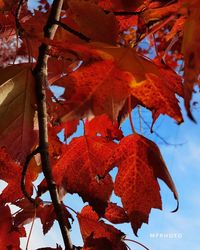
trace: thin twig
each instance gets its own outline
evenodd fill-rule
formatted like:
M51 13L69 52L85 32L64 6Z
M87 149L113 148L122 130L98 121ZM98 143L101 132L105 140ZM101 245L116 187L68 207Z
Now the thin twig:
M156 32L160 30L165 26L177 16L174 15L172 15L170 16L162 22L157 25L153 26L153 28L149 30L149 33L145 35L138 38L136 43L135 46L143 40L149 36L156 33Z
M32 198L31 197L27 191L25 185L25 183L26 173L30 162L33 157L40 152L40 148L38 146L35 150L30 153L27 157L22 171L21 180L21 189L24 195L32 204L36 205L35 200Z
M184 145L185 142L181 143L171 143L166 141L160 134L153 130L149 124L147 122L142 116L141 114L141 118L145 125L151 130L152 130L152 133L162 141L165 145L169 146L173 146L175 147Z
M17 37L18 35L20 36L22 35L23 29L21 25L19 20L23 4L26 0L19 0L18 3L15 14L15 20L17 32Z
M64 204L63 205L64 207L69 209L77 215L79 213L77 212L72 208L71 207ZM52 202L50 201L44 201L43 199L43 203L48 204L52 204Z
M61 27L67 31L78 37L83 40L87 42L89 42L91 39L83 34L73 29L64 23L63 23L59 21L55 20L55 24L59 25Z
M136 15L137 16L141 14L142 13L144 12L142 11L135 12L133 11L115 11L113 12L108 10L104 10L105 13L107 14L111 13L115 15L116 16L131 16Z
M59 224L66 250L72 250L73 248L70 238L69 231L65 222L65 217L61 201L58 192L56 184L53 178L49 156L48 143L48 128L46 96L47 83L48 81L47 76L47 72L48 52L51 47L43 42L39 48L39 53L35 69L34 69L33 73L35 80L38 111L39 135L39 142L42 167L43 172L47 183L48 188L57 218ZM52 4L51 10L45 27L44 28L44 37L53 40L56 31L58 26L54 23L60 19L61 12L62 10L63 0L54 0Z
M32 232L34 224L36 217L36 208L34 212L34 218L33 216L30 230L28 237L28 239L26 245L26 250L28 250L28 246L29 246L30 239Z
M19 47L18 42L18 38L22 36L23 30L23 29L20 23L20 20L19 20L22 8L24 1L25 0L19 0L17 6L15 13L13 13L13 14L15 18L16 32L16 40L17 42L16 47L16 51L17 51ZM17 57L17 54L16 54L13 61L13 63L14 65Z
M141 107L142 106L138 105L138 110L139 120L140 132L142 133L143 132L142 125L142 118L141 111Z
M124 241L127 241L132 242L139 245L143 247L144 249L148 250L150 249L146 247L146 246L139 242L134 240L128 239L124 239Z

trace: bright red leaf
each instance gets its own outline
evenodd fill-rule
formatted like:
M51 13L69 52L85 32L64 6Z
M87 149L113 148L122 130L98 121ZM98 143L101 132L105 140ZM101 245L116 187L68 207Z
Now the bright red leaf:
M87 206L82 209L81 213L77 216L79 221L81 233L83 238L84 242L87 242L86 245L87 246L91 244L93 244L93 248L91 249L99 249L97 250L103 249L103 246L105 247L104 249L108 249L108 246L110 246L110 250L127 250L126 246L122 240L125 235L122 232L110 225L106 224L102 221L100 221L98 215L94 212L90 206ZM102 248L94 248L94 246L99 246L97 245L102 244L101 246ZM97 241L100 240L100 242ZM86 247L84 248L87 249Z
M68 146L66 151L62 158L57 162L53 169L54 177L58 185L62 185L68 193L78 193L82 197L84 201L88 201L95 209L101 213L103 212L111 194L113 189L113 185L111 177L108 173L114 166L114 161L113 154L116 144L104 138L100 137L95 137L84 136L77 138L73 139Z
M22 194L20 183L21 181L22 167L11 159L9 155L6 153L4 149L0 149L0 179L8 183L8 184L0 195L0 204L4 204L9 202L13 202L23 197L23 192ZM32 181L36 178L35 171L32 174L29 170L26 176L26 180L25 184L26 188L30 195L32 194Z
M102 136L107 138L111 140L119 140L123 138L123 133L119 127L117 121L114 121L114 122L105 114L103 115L94 117L91 121L87 120L85 123L85 131L86 135L95 136L99 134Z
M124 71L121 71L117 65L111 60L103 60L84 65L74 72L70 74L63 79L65 91L61 98L64 98L65 102L60 101L61 103L60 107L62 114L61 121L65 121L80 118L90 114L99 115L107 113L111 119L116 120L119 112L124 104L125 100L129 93L129 85L132 79L129 73Z
M111 222L111 223L116 224L122 223L129 222L129 219L124 209L116 204L114 203L109 203L107 208L106 209L104 216L105 218Z
M147 223L149 215L151 208L162 208L161 200L159 190L160 190L156 177L160 178L166 182L168 186L172 189L177 200L177 195L176 190L169 174L167 170L160 154L159 150L155 144L142 136L135 134L122 139L116 151L116 155L118 156L118 163L119 171L116 178L114 189L116 195L120 196L122 200L123 208L127 211L129 219L131 223L134 232L136 235L139 228L140 228L143 222Z
M13 226L12 217L10 212L10 208L7 206L0 206L0 215L1 213L0 222L0 249L4 250L11 249L20 249L20 237L25 237L25 233L23 229L24 228L19 229Z

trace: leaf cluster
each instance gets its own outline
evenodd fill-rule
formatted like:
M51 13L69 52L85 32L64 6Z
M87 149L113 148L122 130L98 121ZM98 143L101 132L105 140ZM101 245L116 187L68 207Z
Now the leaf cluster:
M178 100L183 97L188 116L194 120L191 110L191 101L194 86L199 84L200 66L198 56L200 52L199 33L200 6L197 0L160 1L102 0L65 0L59 20L49 20L58 27L54 39L46 38L43 31L48 28L49 14L53 5L44 0L40 0L36 9L29 10L26 1L14 1L0 0L0 43L2 47L0 54L0 119L0 178L8 184L0 195L0 213L4 215L0 220L0 249L20 249L20 238L27 236L23 226L36 218L40 218L44 234L48 233L57 217L54 202L46 203L41 196L48 191L47 179L43 179L36 189L36 196L33 191L33 183L44 169L39 156L30 152L41 152L38 134L38 97L36 80L33 69L40 59L41 44L47 48L45 52L48 57L46 74L47 78L45 89L48 121L48 150L53 178L59 191L60 204L65 220L66 227L70 230L72 221L76 218L79 223L84 244L81 248L87 250L127 250L125 234L114 227L114 224L130 223L135 235L143 223L147 223L152 208L162 209L158 178L164 181L173 193L178 205L178 196L175 186L157 145L152 141L139 134L134 127L131 112L141 106L149 110L152 114L151 132L154 124L160 115L167 115L180 124L183 120ZM67 193L79 195L86 204L81 211L77 211L73 217L67 204ZM133 134L124 137L121 125L128 116ZM121 198L122 206L113 203L110 198L113 193ZM81 136L73 136L82 122L84 130ZM12 204L20 208L14 215L7 204ZM117 177L113 179L111 172L117 166ZM59 132L64 134L63 141L58 136ZM56 249L62 249L57 244ZM72 135L73 139L68 142Z

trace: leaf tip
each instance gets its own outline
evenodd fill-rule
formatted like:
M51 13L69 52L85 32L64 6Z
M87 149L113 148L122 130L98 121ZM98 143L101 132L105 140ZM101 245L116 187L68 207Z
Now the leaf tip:
M175 209L170 212L173 213L174 213L178 211L179 207L179 200L177 198L177 205Z

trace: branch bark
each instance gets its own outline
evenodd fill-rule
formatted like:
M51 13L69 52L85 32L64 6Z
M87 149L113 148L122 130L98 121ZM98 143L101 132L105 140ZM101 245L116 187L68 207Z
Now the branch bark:
M43 43L42 43L39 49L39 54L35 69L34 68L33 74L35 78L36 84L36 90L38 111L39 133L39 142L40 152L41 158L42 168L48 187L57 218L59 224L66 250L72 250L73 248L70 238L70 234L65 222L66 221L64 215L61 201L59 197L57 188L55 183L53 179L50 162L49 156L48 145L48 138L47 115L46 97L47 75L47 66L48 58L47 51L49 50L49 46ZM45 27L44 28L44 37L49 39L53 39L57 28L55 21L59 21L63 3L63 0L54 0L52 4L51 10Z

